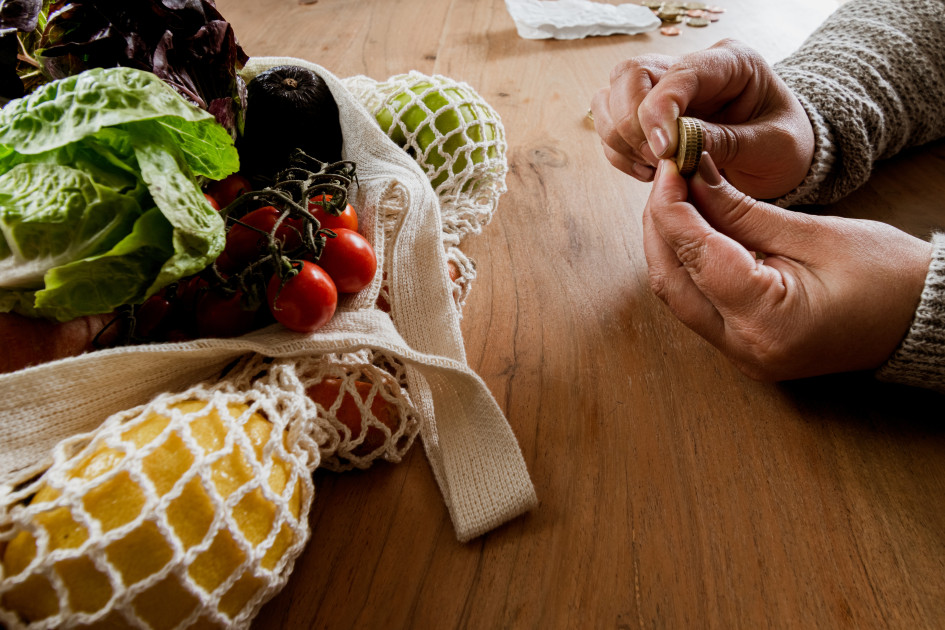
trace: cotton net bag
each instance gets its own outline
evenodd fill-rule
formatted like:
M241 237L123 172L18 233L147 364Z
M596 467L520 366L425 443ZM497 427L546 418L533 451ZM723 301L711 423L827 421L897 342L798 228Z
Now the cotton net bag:
M350 192L365 234L376 250L380 270L369 288L341 300L332 321L312 335L302 335L274 326L234 339L212 339L108 349L0 376L0 405L5 421L5 443L0 452L0 620L8 627L52 628L110 626L151 628L247 627L262 605L283 586L309 536L308 513L315 494L311 472L320 467L339 471L368 466L379 457L397 463L419 435L461 542L482 534L536 506L536 497L514 434L484 383L466 364L459 324L463 287L474 272L470 262L453 282L447 274L447 260L461 260L458 243L464 233L482 228L502 190L494 185L489 194L466 185L468 199L438 197L421 165L390 139L345 83L320 66L289 58L255 58L245 68L246 81L268 67L290 64L308 67L324 78L341 110L345 158L357 162L358 182ZM504 155L456 167L456 152L447 160L450 176L461 177L485 161L503 175Z

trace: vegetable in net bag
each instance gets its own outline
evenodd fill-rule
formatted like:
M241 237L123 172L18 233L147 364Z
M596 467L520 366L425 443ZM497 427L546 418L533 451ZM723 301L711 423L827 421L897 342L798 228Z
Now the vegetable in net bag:
M475 264L458 246L466 236L479 233L492 218L501 195L506 191L505 178L507 170L505 131L498 113L469 85L441 75L429 76L413 71L379 82L361 75L344 79L345 84L377 121L389 138L417 160L437 194L442 211L443 236L448 258L459 271L453 287L454 299L461 308L475 277Z
M515 436L483 380L466 365L457 305L447 270L446 213L421 166L389 139L341 81L318 66L292 58L250 59L247 77L273 65L305 64L324 77L340 107L345 157L359 164L352 204L365 210L360 222L382 269L368 288L342 299L332 320L316 332L304 336L274 325L240 337L112 348L0 375L0 412L5 418L5 447L0 453L0 541L6 556L0 564L0 619L9 627L71 627L98 621L140 622L151 627L187 627L190 623L243 628L284 583L308 536L307 514L314 495L310 474L317 466L337 470L368 466L379 457L396 463L419 436L461 542L472 539L535 507L537 500ZM148 566L128 568L123 558L141 540ZM110 489L128 504L114 513L95 500ZM183 500L205 516L185 524L173 514ZM16 604L18 594L36 607L29 613ZM169 600L177 592L176 606L154 606L152 602ZM390 312L377 308L379 296L384 297Z
M419 423L398 378L404 371L395 358L360 352L272 362L256 355L241 361L226 378L190 388L179 394L161 394L147 404L115 415L94 431L62 441L54 448L52 465L40 476L11 493L0 557L0 617L10 628L26 624L57 628L99 623L116 627L238 627L247 625L262 605L283 586L309 536L307 517L314 494L311 472L321 465L337 470L366 465L379 456L398 462L417 434ZM386 438L370 453L357 455L367 433L353 434L330 410L346 403L354 384L366 384L370 395L356 398L365 428L386 427ZM335 398L317 403L301 393L330 380L340 383ZM382 424L370 411L373 398L383 399L394 421Z

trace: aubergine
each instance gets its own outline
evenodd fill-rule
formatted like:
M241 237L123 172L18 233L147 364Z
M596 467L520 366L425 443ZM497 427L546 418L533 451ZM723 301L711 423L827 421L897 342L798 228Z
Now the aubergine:
M255 77L247 84L247 101L243 134L238 143L242 173L250 178L268 180L288 166L290 154L296 149L302 149L307 155L323 162L332 163L341 160L343 140L337 104L322 77L309 69L298 66L286 65L268 69Z

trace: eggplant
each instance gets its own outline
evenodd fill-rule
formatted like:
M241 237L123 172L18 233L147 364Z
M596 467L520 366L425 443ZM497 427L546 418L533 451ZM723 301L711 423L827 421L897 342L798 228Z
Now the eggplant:
M245 114L244 132L238 144L242 173L250 178L270 180L279 172L288 166L290 154L296 149L302 149L308 156L323 162L332 163L341 160L343 137L340 125L338 107L326 83L317 73L299 66L285 65L266 70L252 79L247 86L247 102Z

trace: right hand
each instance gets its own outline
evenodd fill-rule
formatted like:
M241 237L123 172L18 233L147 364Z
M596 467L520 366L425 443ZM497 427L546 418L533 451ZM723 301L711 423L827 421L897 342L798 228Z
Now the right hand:
M644 247L652 290L681 321L714 345L745 373L761 380L785 380L835 372L878 368L895 350L908 331L921 296L932 255L931 244L881 222L797 213L749 198L724 181L709 156L703 155L698 172L688 181L680 176L673 160L662 160L643 217ZM763 260L756 259L755 251L768 254Z
M659 55L640 56L620 63L611 72L610 87L597 92L591 104L595 125L603 143L605 155L614 166L642 181L652 181L659 158L673 158L678 138L677 118L683 114L703 120L706 133L705 148L727 180L739 190L757 199L771 199L787 194L801 183L810 169L814 148L814 130L799 101L758 52L736 41L723 40L710 48L676 58Z

